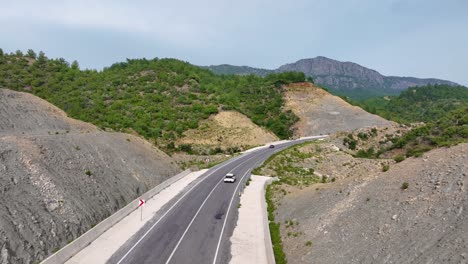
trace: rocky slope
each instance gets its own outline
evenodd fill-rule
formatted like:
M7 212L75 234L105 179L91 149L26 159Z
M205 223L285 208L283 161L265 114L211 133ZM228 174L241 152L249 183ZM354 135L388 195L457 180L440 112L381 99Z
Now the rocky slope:
M359 128L373 126L387 126L393 123L376 115L370 114L358 107L351 105L342 99L329 93L322 89L317 87L310 83L298 83L285 86L285 92L284 96L286 103L286 108L290 109L301 119L294 125L295 135L300 137L323 134L331 134L340 131L351 131Z
M253 74L264 75L275 72L296 71L303 72L308 76L312 76L317 84L324 86L336 93L353 97L354 98L363 98L381 95L387 95L396 94L412 86L420 86L430 84L439 84L458 85L449 81L431 78L425 79L409 77L385 76L376 71L352 62L341 62L320 56L314 58L302 59L293 63L283 65L274 70L267 70L242 66L220 65L208 66L213 72L223 74Z
M68 118L62 111L39 98L29 94L0 89L0 263L36 263L66 244L150 188L179 172L180 168L168 156L140 138L126 134L102 132L92 125Z
M295 157L307 157L302 163L295 162L294 165L313 168L315 172L327 177L326 183L290 185L275 185L274 199L277 205L276 220L281 223L281 234L288 263L466 263L468 259L468 197L466 189L468 182L468 144L464 143L450 148L439 148L423 154L421 158L409 158L399 163L386 159L363 159L355 158L336 147L343 138L333 138L328 141L301 147Z

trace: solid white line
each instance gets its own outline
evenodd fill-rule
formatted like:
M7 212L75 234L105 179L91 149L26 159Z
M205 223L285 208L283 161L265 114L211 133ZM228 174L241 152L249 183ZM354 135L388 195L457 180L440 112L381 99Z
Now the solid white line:
M169 263L179 246L189 229L197 216L201 210L208 199L214 191L219 184L225 180L223 179L221 179L211 191L205 199L194 216L181 237L173 250L170 255L166 263L167 264ZM246 162L250 160L248 158L246 161L242 162L232 169L231 171L233 171L241 165ZM237 187L236 190L237 192Z
M224 165L219 167L215 170L207 175L203 180L201 180L193 186L180 198L156 221L150 228L130 249L116 264L120 264L130 253L133 249L137 247L137 246L150 232L173 208L193 189L210 176L221 168L222 168L227 165L233 163L231 162L237 161L241 157L243 156L239 156L239 158L234 159L228 163Z
M237 190L242 183L242 181L246 175L250 173L250 170L248 170L243 176L236 188L235 192L234 192L229 205L224 222L222 228L221 232L217 246L213 262L213 264L216 264L216 261L220 246L225 227L228 217L234 198L237 193Z

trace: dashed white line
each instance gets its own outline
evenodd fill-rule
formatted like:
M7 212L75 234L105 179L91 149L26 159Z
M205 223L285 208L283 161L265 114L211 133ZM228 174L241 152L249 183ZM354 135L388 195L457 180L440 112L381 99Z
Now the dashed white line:
M191 190L195 188L197 186L207 178L220 169L227 165L232 163L233 162L239 160L237 159L233 159L232 161L222 166L221 166L212 172L207 175L203 180L201 180L193 186L181 197L157 220L148 230L130 249L116 264L120 264L131 252L131 251L135 249L138 245L151 231L174 207L187 195L189 194ZM243 161L241 164L244 163Z
M203 207L206 202L209 198L216 188L224 179L221 179L216 185L210 192L201 205L194 216L181 237L173 250L170 255L166 263L167 264L171 261L172 258L186 234L190 228L194 221L197 216ZM247 160L239 164L230 171L233 171L241 165L247 161L249 161L249 159L247 159Z

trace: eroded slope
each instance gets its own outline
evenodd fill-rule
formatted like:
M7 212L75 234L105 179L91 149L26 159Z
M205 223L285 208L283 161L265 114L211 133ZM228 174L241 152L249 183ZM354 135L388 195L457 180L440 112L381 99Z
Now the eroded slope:
M392 122L386 120L376 115L371 114L358 107L351 105L340 98L329 93L309 83L298 83L285 86L285 95L286 107L292 110L301 120L295 124L295 136L307 136L323 134L330 134L341 131L351 131L358 128L374 126L380 127L392 124Z
M173 164L172 159L142 139L127 134L102 132L92 125L68 118L61 110L32 95L0 89L0 244L1 256L0 263L31 263L39 261L78 236L147 190L180 171L179 167Z

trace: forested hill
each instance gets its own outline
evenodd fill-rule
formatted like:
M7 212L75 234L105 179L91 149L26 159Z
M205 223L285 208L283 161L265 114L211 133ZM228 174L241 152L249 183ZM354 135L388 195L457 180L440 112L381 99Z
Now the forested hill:
M392 96L372 98L361 102L359 105L369 112L377 114L387 119L402 123L419 122L431 122L442 117L452 110L468 105L468 88L461 86L437 85L428 85L430 86L412 87L402 93L398 96Z
M5 55L0 48L0 87L20 91L33 93L61 108L70 116L96 125L104 129L109 128L118 131L134 130L148 139L154 140L160 145L174 146L170 143L185 131L198 126L198 122L221 110L236 110L251 118L253 122L270 130L282 139L291 136L290 126L298 120L292 112L283 110L282 83L305 81L304 73L290 73L272 74L265 77L250 76L218 76L208 70L174 59L137 59L115 64L101 71L91 70L80 70L78 62L69 63L63 59L48 59L42 51L38 54L31 50L24 54L20 51Z

